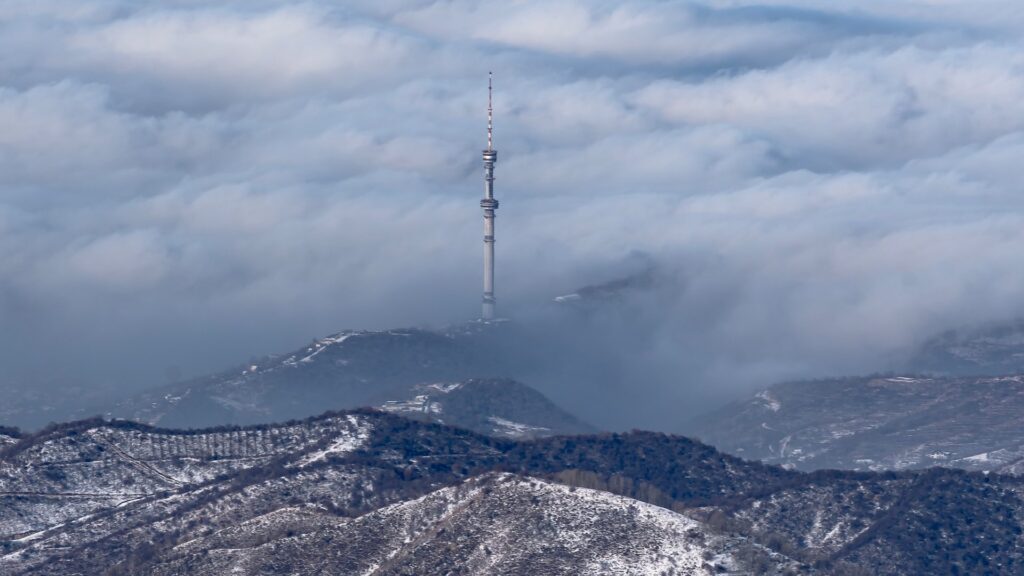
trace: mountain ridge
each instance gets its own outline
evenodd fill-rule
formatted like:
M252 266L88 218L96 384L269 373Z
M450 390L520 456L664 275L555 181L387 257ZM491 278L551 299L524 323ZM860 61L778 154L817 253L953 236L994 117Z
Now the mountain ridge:
M175 427L200 427L227 423L240 424L281 421L321 413L324 408L341 409L376 407L417 418L447 422L481 432L513 437L592 432L596 429L560 408L541 393L504 374L512 370L494 358L499 341L511 330L505 322L474 322L439 330L410 329L379 331L344 331L322 338L289 353L268 356L227 371L159 388L122 400L101 411L107 415Z
M962 376L992 376L1005 374L1024 373L1024 318L1010 321L965 327L945 331L930 338L923 343L911 359L910 366L912 370L937 375Z
M684 429L729 453L804 470L831 468L859 470L896 470L945 466L985 472L1024 473L1024 431L1016 423L1024 408L1024 375L980 377L893 376L889 375L780 383L760 391L745 400L735 402L686 425Z
M382 530L367 514L464 484L501 478L566 486L542 489L570 495L573 487L614 494L637 502L613 499L626 515L616 517L613 533L627 541L651 537L642 524L632 523L630 505L653 514L641 501L689 519L672 521L695 529L691 547L667 554L683 566L699 553L704 571L772 573L887 574L988 571L995 574L1014 574L1024 561L1020 532L1024 515L1024 480L1015 477L942 469L880 473L830 471L805 474L729 456L695 440L653 432L611 433L516 440L496 438L436 423L416 421L377 410L334 412L293 423L172 432L128 422L94 420L61 425L19 441L17 449L0 450L0 570L14 574L59 573L169 573L189 567L214 570L183 546L198 539L228 537L231 527L256 526L277 510L284 520L243 535L254 547L274 541L290 551L279 558L293 573L315 572L308 553L313 542L343 564L357 559L362 547L343 538L347 523L360 518ZM393 571L429 567L449 545L455 558L480 559L502 526L519 527L505 534L512 549L536 550L545 543L532 538L546 516L555 528L546 537L552 546L569 546L570 542L601 542L610 527L577 521L586 506L571 498L552 497L545 506L531 506L530 490L507 497L522 504L509 507L481 492L480 514L467 516L464 538L425 537L421 553ZM585 570L592 554L565 555L566 566L551 567L542 553L529 562L537 574ZM442 519L428 506L415 513L424 520L405 525L419 535ZM402 545L383 537L363 543L388 555ZM244 573L258 573L259 552L236 559Z

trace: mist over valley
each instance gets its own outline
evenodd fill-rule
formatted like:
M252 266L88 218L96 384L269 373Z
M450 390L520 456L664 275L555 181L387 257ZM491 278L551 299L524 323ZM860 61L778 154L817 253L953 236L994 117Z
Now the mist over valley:
M0 572L6 575L433 574L819 575L1024 573L1024 204L1019 175L1024 136L1024 13L1014 1L808 0L383 1L40 0L0 5Z

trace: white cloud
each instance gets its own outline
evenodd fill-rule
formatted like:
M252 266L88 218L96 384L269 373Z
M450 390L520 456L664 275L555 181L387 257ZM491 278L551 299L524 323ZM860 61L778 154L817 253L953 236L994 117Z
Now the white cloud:
M513 2L498 4L463 0L452 2L438 2L395 15L396 21L424 33L449 40L466 38L561 56L610 60L635 65L663 65L712 66L740 62L763 64L794 56L799 51L818 50L828 43L858 32L828 25L817 20L814 13L769 10L764 14L728 7L715 7L691 3L667 3L642 0L631 2L584 2L577 0L560 0L553 2Z
M1012 2L884 2L722 1L671 3L624 0L484 3L465 0L332 3L49 0L0 6L0 309L19 341L38 342L99 326L88 355L93 378L160 379L167 364L203 371L340 328L458 321L476 312L480 231L478 208L486 72L496 71L500 295L504 306L544 300L640 250L666 265L682 285L644 317L651 333L663 337L641 355L652 367L709 386L839 371L883 370L894 357L937 329L1023 314L1019 159L1024 151L1024 25ZM137 362L122 359L124 349L139 350ZM0 359L17 366L17 351Z
M316 10L285 7L257 14L212 10L190 12L160 11L129 19L114 21L99 28L82 31L69 38L69 49L84 59L122 73L137 75L152 75L165 81L214 86L230 92L235 99L244 100L252 93L270 95L320 84L338 84L352 89L382 76L390 76L395 67L404 64L415 55L416 41L376 26L341 23L334 25L326 21L327 15Z
M690 124L722 123L770 138L795 165L823 169L870 169L893 166L916 158L940 155L959 146L985 142L1023 129L1024 84L1019 47L982 44L974 47L931 50L910 47L891 52L836 53L821 59L792 61L776 68L689 82L666 80L656 82L636 92L636 102L661 114L667 121Z

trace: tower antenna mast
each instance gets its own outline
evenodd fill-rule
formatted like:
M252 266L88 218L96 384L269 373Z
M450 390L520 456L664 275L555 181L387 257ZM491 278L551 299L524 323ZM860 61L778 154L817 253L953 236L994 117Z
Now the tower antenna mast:
M487 142L488 140L488 151L493 151L493 109L492 105L493 83L492 85L493 74L489 71L488 86L488 123L487 127L488 135Z

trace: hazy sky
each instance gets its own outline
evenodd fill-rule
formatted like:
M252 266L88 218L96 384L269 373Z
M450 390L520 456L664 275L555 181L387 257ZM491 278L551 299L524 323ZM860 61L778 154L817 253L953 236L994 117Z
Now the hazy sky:
M478 314L482 225L479 204L488 70L495 71L498 222L498 298L506 314L613 274L635 253L647 254L678 282L645 317L651 322L650 367L671 369L671 359L699 353L701 368L686 379L708 386L884 369L926 336L951 326L1015 317L1024 311L1024 10L1020 0L880 0L815 2L532 0L351 0L347 2L35 0L0 3L0 356L10 382L38 379L149 384L232 365L253 355L285 350L339 329L448 324Z

